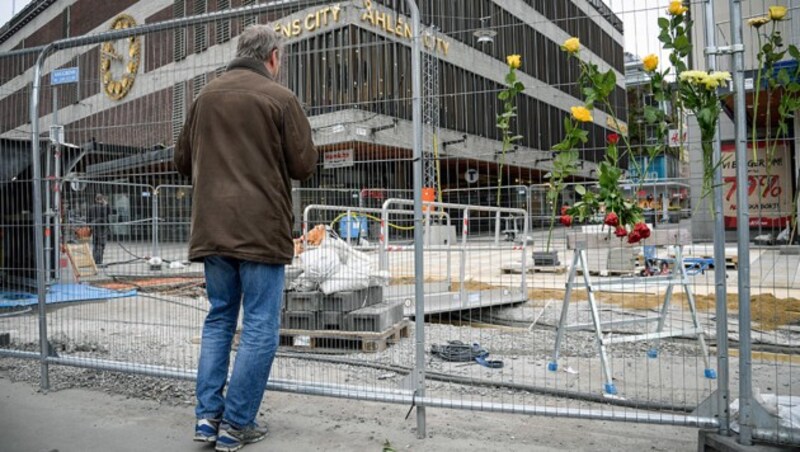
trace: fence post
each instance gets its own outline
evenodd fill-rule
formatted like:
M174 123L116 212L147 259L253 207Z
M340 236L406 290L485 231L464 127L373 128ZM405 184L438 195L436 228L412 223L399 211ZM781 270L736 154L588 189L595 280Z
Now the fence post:
M40 355L40 388L45 391L49 389L49 376L47 359L49 352L47 333L46 300L45 262L44 249L43 226L42 183L39 128L39 93L41 89L42 64L53 46L47 46L39 53L34 67L33 82L30 103L31 136L33 184L34 232L36 271L36 280L38 304Z
M746 111L745 98L741 0L729 0L731 21L730 26L732 42L732 62L734 101L736 173L737 189L736 199L737 205L737 239L739 264L738 269L739 331L739 375L740 425L739 443L746 446L752 445L752 439L754 423L752 388L751 343L751 320L749 238L749 213L748 186Z
M502 219L500 211L497 211L495 217L495 224L494 245L499 246L500 237L501 229L501 219Z
M721 153L720 133L718 125L713 147L713 162L715 166L714 179L714 245L715 279L717 366L718 371L717 392L717 409L720 425L718 430L721 435L728 435L730 418L729 414L730 394L729 382L727 304L725 253L725 229L723 211L723 199ZM707 70L712 71L717 71L714 4L712 0L705 0L705 13L706 19L705 28L707 51L706 56Z
M415 380L415 393L417 397L425 397L425 343L424 320L424 275L422 215L422 189L423 167L422 157L423 135L422 112L422 70L421 61L422 45L421 41L422 37L419 10L414 0L405 0L411 12L411 23L413 35L411 57L412 89L413 149L414 218L415 222L414 237L415 301L415 337L416 341ZM417 406L417 436L420 440L426 437L426 422L425 407Z
M158 187L151 191L152 207L151 217L152 230L151 235L152 245L151 257L154 258L159 256L158 247L159 236L158 211L158 199L159 191Z

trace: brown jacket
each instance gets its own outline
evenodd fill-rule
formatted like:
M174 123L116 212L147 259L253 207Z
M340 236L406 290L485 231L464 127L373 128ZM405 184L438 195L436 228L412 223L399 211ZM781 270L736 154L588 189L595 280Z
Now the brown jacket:
M310 125L295 95L275 81L260 61L247 58L237 58L230 63L226 72L208 84L194 102L175 148L174 161L179 172L191 178L193 186L192 223L189 258L196 262L211 254L271 264L290 264L294 253L291 234L293 218L290 178L304 180L313 174L319 156L312 142Z

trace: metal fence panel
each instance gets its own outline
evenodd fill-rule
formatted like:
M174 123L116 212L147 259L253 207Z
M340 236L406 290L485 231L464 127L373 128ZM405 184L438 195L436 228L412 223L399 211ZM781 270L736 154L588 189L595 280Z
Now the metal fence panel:
M574 205L583 190L597 191L597 173L616 119L639 128L624 80L621 33L612 19L663 15L662 7L592 6L589 15L572 3L562 9L535 2L498 8L494 3L420 1L425 29L418 42L425 50L422 72L413 73L406 3L376 0L333 5L312 1L259 5L248 11L162 23L155 17L139 33L95 43L90 36L56 43L35 80L32 55L0 55L6 114L2 114L3 153L30 159L32 127L28 117L32 85L38 87L39 175L22 165L0 179L0 278L4 304L0 305L0 353L61 364L191 380L199 355L199 334L208 305L201 264L187 261L194 195L190 181L176 173L171 164L173 145L195 97L235 56L236 37L247 23L269 23L287 37L281 81L296 93L307 112L321 156L314 177L292 187L297 259L288 269L290 288L284 295L282 346L272 370L272 388L314 394L417 405L423 435L425 406L638 422L727 428L728 403L738 398L750 404L750 394L738 394L741 380L751 379L757 405L775 406L797 397L797 254L778 243L793 244L794 195L769 172L736 173L736 165L722 164L715 208L699 195L703 178L696 157L700 137L690 136L668 153L682 170L654 177L629 173L622 191L642 208L654 238L636 246L616 237L600 216L566 226L560 220L562 206ZM554 42L579 34L588 53L619 77L610 105L596 108L596 122L585 125L589 141L579 149L580 166L554 197L548 194L554 146L561 138L569 104L581 102L577 70ZM507 150L496 125L508 54L522 53L525 91L517 100L518 144ZM744 425L751 435L796 444L795 431L747 405L756 420ZM330 258L343 265L326 274L330 294L309 278L311 264ZM738 259L733 238L744 229L754 235L749 259ZM743 362L739 373L727 370L741 363L733 346L752 336L752 364ZM78 83L54 84L51 73L71 66L81 69ZM753 323L740 324L740 292L749 295ZM36 237L42 237L43 273L32 259ZM411 84L421 76L425 95L414 98ZM41 183L41 214L36 213L35 183ZM600 32L620 56L591 37ZM741 210L750 211L750 228L741 228ZM727 226L728 247L721 247L720 224ZM116 21L111 25L119 34L134 24ZM721 155L734 154L734 145L722 140ZM476 48L472 40L490 37L494 44ZM555 38L544 37L535 25L543 25ZM793 178L788 163L778 178ZM779 150L788 162L792 143Z

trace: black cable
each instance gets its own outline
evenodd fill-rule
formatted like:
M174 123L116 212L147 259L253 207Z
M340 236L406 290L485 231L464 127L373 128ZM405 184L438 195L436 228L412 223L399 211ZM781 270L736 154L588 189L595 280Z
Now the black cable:
M452 362L468 362L473 361L478 357L487 355L489 353L477 344L466 344L460 341L454 340L456 341L448 341L447 345L439 345L435 344L431 346L431 354L440 358L445 361Z

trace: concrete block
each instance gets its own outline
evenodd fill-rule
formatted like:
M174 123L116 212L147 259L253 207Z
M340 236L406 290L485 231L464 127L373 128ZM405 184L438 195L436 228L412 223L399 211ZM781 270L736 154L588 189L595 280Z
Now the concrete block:
M403 319L403 308L404 304L402 300L384 302L353 311L345 315L345 328L349 331L372 332L382 332L388 329Z
M614 248L608 250L607 269L614 272L634 272L635 270L638 251L637 249L629 248Z
M368 289L366 290L340 292L324 296L322 300L321 310L323 311L347 313L363 307L367 305L368 293Z
M282 323L281 327L284 329L299 330L317 330L317 312L291 311L285 311L282 315Z
M313 292L291 292L287 293L286 302L286 311L299 311L316 312L321 310L323 294L318 291Z
M377 304L383 302L384 298L384 288L381 286L373 286L368 289L367 305L372 305Z
M424 233L424 243L427 245L446 245L455 243L457 239L456 229L454 225L449 226L443 225L432 225L428 228L425 228ZM427 236L428 230L430 231L430 237Z
M344 313L336 311L320 311L318 317L318 328L321 330L334 330L339 331L344 330Z

